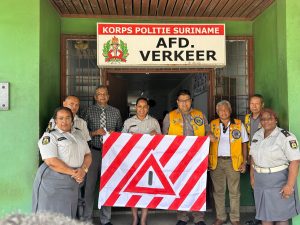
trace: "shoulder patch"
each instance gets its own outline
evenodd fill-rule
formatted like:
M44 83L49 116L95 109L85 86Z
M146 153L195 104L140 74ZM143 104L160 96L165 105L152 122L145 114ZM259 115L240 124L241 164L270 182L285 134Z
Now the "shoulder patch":
M291 134L286 130L282 129L281 132L287 137L291 136Z
M46 132L48 132L52 130L52 122L49 122L47 127Z
M293 149L297 149L298 147L297 141L295 140L290 140L289 143L290 143L290 147Z
M65 140L68 138L64 137L61 137L56 140L60 141Z
M44 136L42 140L42 144L45 145L49 144L50 140L50 137L48 136Z

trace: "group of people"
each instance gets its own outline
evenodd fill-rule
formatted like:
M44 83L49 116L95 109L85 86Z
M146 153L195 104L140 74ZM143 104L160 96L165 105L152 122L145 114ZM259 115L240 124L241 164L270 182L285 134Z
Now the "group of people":
M40 153L44 162L39 168L34 182L33 195L33 212L47 211L60 213L73 218L79 218L85 220L92 220L95 195L101 171L101 153L103 142L103 134L114 132L138 133L154 135L162 133L168 135L201 136L209 136L211 140L209 154L209 169L213 187L213 195L216 212L216 218L213 225L222 225L228 220L225 205L225 197L227 187L229 192L230 209L229 218L232 225L240 225L240 174L246 172L247 167L250 163L250 182L253 189L256 209L256 218L264 225L288 225L288 220L300 212L300 208L296 182L300 157L298 142L295 136L291 133L278 127L278 117L273 110L264 108L263 96L255 95L250 98L250 114L246 115L244 123L240 120L232 117L232 110L230 102L223 100L216 104L216 111L218 118L213 120L209 123L204 114L199 110L192 108L192 96L188 90L180 90L177 95L177 108L166 115L163 121L162 132L158 121L149 115L149 103L147 99L142 97L136 100L136 115L126 120L123 125L120 112L117 108L108 105L109 96L107 86L99 86L95 91L96 104L89 107L83 117L79 118L76 114L79 108L79 99L74 96L68 96L61 107L56 110L47 130L39 141ZM147 209L142 209L140 219L137 208L132 208L132 225L147 225ZM111 225L111 207L102 206L100 210L100 220L102 225ZM192 212L195 225L205 225L205 212ZM186 225L189 219L188 212L177 211L177 225Z

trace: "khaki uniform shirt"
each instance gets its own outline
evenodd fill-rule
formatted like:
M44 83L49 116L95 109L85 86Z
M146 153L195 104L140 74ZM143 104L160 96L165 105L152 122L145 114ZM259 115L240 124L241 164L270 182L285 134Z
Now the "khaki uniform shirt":
M146 116L144 120L140 120L136 115L128 119L124 122L124 125L122 131L124 133L133 133L150 134L150 132L154 130L159 134L161 134L161 131L160 126L157 120L149 115Z
M55 129L49 132L45 132L41 139L39 140L38 145L40 150L41 156L43 160L50 158L54 158L55 157L61 160L65 163L70 167L76 168L81 166L84 160L84 156L91 152L85 138L80 130L72 128L71 132L65 132L55 127Z
M255 133L253 137L250 150L250 153L256 166L269 168L279 166L287 164L291 161L300 159L300 154L299 149L298 142L296 138L293 134L278 127L276 127L268 137L264 138L264 129L262 128Z

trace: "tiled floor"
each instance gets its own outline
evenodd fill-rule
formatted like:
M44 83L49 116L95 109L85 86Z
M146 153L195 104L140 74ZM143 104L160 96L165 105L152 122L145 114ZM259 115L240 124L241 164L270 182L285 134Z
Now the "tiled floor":
M149 212L148 221L148 225L176 225L177 220L176 217L176 212L172 212L168 211L159 210L157 211L151 211ZM130 212L126 211L128 212L113 212L112 214L112 218L111 222L115 225L131 225L131 216ZM241 224L244 224L246 221L254 218L255 214L250 212L246 213L241 213ZM206 221L205 221L207 225L211 225L214 221L215 217L214 213L210 212L207 212L206 215ZM99 223L99 217L95 217L94 223L98 225ZM188 224L188 225L192 225L194 224L192 220L190 220ZM232 224L229 221L225 224L230 225Z

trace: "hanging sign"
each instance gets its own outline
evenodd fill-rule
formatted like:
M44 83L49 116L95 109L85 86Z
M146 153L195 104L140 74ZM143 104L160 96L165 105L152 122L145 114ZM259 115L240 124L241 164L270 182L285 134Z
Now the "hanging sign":
M180 67L185 66L197 68L198 67L222 67L226 65L225 28L225 24L143 24L97 23L97 62L99 67L147 67L151 66L158 67Z

